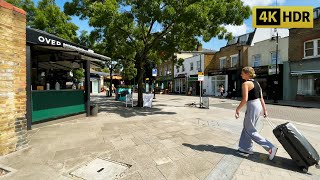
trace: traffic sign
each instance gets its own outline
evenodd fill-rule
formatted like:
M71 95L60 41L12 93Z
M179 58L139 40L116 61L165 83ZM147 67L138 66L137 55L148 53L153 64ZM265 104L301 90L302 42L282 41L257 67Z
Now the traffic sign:
M158 69L154 68L152 70L152 76L155 76L153 77L157 76L157 70Z
M198 72L198 81L204 81L204 72Z

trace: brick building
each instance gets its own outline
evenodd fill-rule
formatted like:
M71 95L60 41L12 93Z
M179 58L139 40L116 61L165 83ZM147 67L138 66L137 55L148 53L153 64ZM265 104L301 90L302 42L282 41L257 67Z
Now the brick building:
M284 80L285 84L284 85L285 89L284 98L287 100L317 101L320 101L320 7L314 9L314 28L310 29L290 29L289 44L289 62L285 64L284 68L285 74Z
M26 12L20 9L15 7L8 3L0 0L0 13L1 17L0 26L0 71L0 142L0 155L4 155L20 149L27 145L27 131L26 108Z

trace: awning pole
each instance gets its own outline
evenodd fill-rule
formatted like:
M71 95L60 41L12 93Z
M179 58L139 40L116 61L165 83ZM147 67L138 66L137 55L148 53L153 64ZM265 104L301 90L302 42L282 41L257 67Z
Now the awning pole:
M85 74L85 102L86 114L88 118L90 115L90 84L91 86L90 81L90 61L86 61L84 62Z

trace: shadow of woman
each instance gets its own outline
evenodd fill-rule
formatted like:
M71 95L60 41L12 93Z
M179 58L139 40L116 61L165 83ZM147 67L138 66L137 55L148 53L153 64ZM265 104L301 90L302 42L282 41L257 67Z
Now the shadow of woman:
M204 144L199 145L195 145L184 143L182 145L190 148L197 151L204 151L222 154L227 155L232 155L236 157L238 157L245 158L254 162L276 167L296 172L302 172L298 167L293 160L286 158L276 156L271 162L268 158L268 154L258 153L260 152L254 152L254 154L247 157L244 157L239 154L236 149L234 149L227 147L223 146L203 145ZM309 173L308 173L306 174L313 175Z

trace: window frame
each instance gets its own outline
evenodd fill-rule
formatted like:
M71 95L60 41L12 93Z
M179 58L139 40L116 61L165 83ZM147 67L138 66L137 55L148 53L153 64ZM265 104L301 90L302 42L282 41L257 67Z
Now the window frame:
M269 64L273 65L277 65L276 64L276 58L274 59L275 63L273 63L273 54L275 53L276 55L276 51L273 51L269 54L271 54L271 63ZM278 51L278 63L277 64L281 64L280 51L279 49Z
M225 57L221 57L220 59L219 57L220 63L220 69L222 69L226 68L227 64L227 58ZM221 63L223 59L224 61L224 67L221 66Z
M309 40L304 42L304 58L310 58L319 57L320 55L320 38L315 39ZM310 50L311 48L306 49L306 43L308 43L309 42L313 42L313 55L309 56L306 56L306 50Z
M190 71L193 71L194 69L194 67L193 62L190 62Z
M252 55L252 60L253 58L252 62L252 66L254 67L257 67L261 66L261 54L254 54L256 55ZM259 56L260 57L259 61L259 65L257 66L255 64L256 61L257 63L256 58L257 57Z
M237 67L239 61L239 57L238 54L233 54L235 55L231 55L230 58L230 67L232 68ZM233 66L233 58L234 58L237 57L236 61L238 62L234 65L236 66Z

